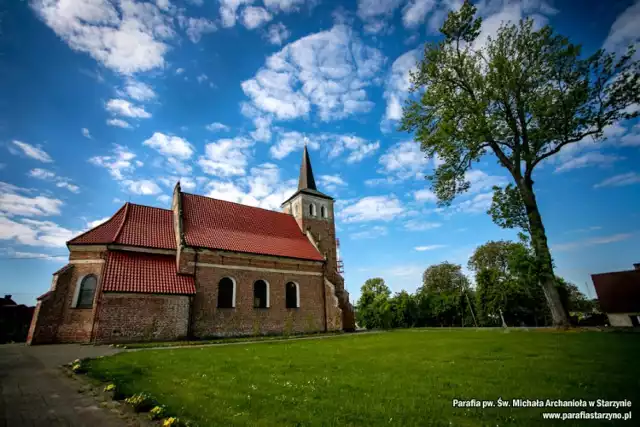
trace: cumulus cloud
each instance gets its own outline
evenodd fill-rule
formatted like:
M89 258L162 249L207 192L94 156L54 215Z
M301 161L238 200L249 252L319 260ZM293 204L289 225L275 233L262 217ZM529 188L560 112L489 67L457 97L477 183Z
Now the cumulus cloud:
M319 144L316 138L311 139L304 134L296 131L288 131L286 132L282 132L278 135L277 142L271 146L270 151L271 158L272 157L279 160L287 156L291 153L301 149L307 144L309 149L319 149Z
M126 147L122 146L116 144L111 155L103 156L95 156L90 158L89 162L97 166L106 168L112 177L117 180L124 180L124 174L132 172L136 166L133 159L137 156Z
M167 41L176 35L172 25L172 15L153 4L126 0L115 2L107 0L76 0L72 6L65 0L33 0L31 6L40 18L64 41L74 50L86 53L110 69L123 74L130 74L160 68L165 65L164 57L169 48Z
M437 197L431 190L427 189L423 189L421 190L415 191L413 195L416 201L420 201L437 202Z
M206 129L213 132L221 131L225 131L225 132L230 130L229 126L222 124L224 123L217 122L213 122L213 123L206 125Z
M44 221L25 218L19 219L13 219L4 215L0 215L0 240L6 240L13 241L19 244L40 247L64 247L67 241L74 237L74 232L51 221Z
M129 79L125 86L125 91L128 96L137 101L146 101L155 98L156 94L151 86L142 82L137 81Z
M404 228L408 230L415 231L424 231L433 229L441 227L442 223L435 222L431 222L412 219L404 223Z
M197 185L195 180L189 177L183 176L171 176L159 179L160 182L170 188L172 188L179 180L182 190L191 191L195 190Z
M418 246L414 248L417 251L429 251L443 248L447 247L447 245L437 244L433 244L435 245L430 245Z
M121 119L114 118L106 120L108 121L105 122L110 126L125 128L127 128L127 129L132 127L129 123Z
M136 106L130 102L126 100L122 99L112 99L107 102L105 106L106 110L112 114L117 115L133 118L150 118L151 114L146 111L143 107Z
M272 16L265 8L259 7L249 6L244 9L242 14L243 24L247 29L254 29L263 25L263 24L272 20Z
M281 159L287 156L291 153L302 149L306 143L309 149L316 150L323 146L326 150L329 158L335 158L346 153L345 161L348 163L356 163L361 161L365 158L371 156L380 148L380 141L371 142L363 138L349 134L334 134L330 133L310 134L306 134L295 131L279 131L276 142L270 149L271 156L276 159Z
M395 176L401 180L412 178L422 178L424 174L424 170L429 162L424 153L421 152L419 144L413 141L406 141L395 144L389 148L386 153L380 156L379 162L383 168L379 172Z
M42 148L17 140L12 141L13 146L8 147L13 154L22 154L33 159L46 163L50 163L54 161ZM14 149L14 147L18 147L19 151Z
M320 175L319 180L320 188L325 191L337 191L338 188L347 186L347 183L338 175Z
M83 136L89 139L92 139L92 137L88 128L82 128L81 131Z
M471 193L477 193L489 191L495 186L502 187L509 183L509 179L503 176L490 175L483 171L475 169L465 172L465 180L469 182L470 186L468 192Z
M640 1L636 1L633 5L629 6L625 11L616 18L602 47L607 50L622 53L626 52L627 47L631 44L637 44L640 39L640 34L638 31L638 22L640 22Z
M143 145L148 146L156 150L163 155L168 157L172 157L183 160L190 158L194 152L193 147L186 139L172 135L167 135L160 132L154 132L154 134L148 139L143 142Z
M242 83L242 89L257 109L272 114L277 118L283 120L307 116L314 105L321 120L331 120L343 118L353 114L369 111L373 106L364 89L372 83L383 65L385 59L380 50L364 45L347 25L337 24L330 30L309 35L287 45L281 50L268 58L264 67L252 78Z
M386 196L370 196L362 198L353 203L349 204L341 209L338 216L346 223L357 222L380 221L390 221L395 219L405 211L399 199L394 195L388 195Z
M210 175L214 175L220 177L225 177L245 175L248 162L250 155L247 150L253 146L253 142L247 138L238 137L232 139L230 138L220 139L205 145L205 155L199 158L198 163L204 172Z
M198 43L201 39L204 34L211 33L217 31L217 27L214 22L202 17L198 18L180 16L179 21L180 27L184 29L187 36L193 43Z
M267 31L266 36L270 43L274 45L281 45L289 38L291 34L290 32L283 23L275 23L277 24L270 25Z
M141 195L156 195L162 192L159 186L153 181L146 179L140 180L124 180L122 183L126 189L130 192L134 194Z
M405 53L396 59L393 63L385 84L384 97L387 103L384 117L381 124L382 131L390 131L393 123L401 119L403 111L403 105L408 96L408 92L411 86L410 77L410 71L415 69L421 54L420 49L415 49Z
M230 201L247 205L260 207L273 210L279 210L281 203L289 198L296 190L296 180L290 180L283 181L277 165L266 163L255 167L251 168L247 176L241 178L234 182L228 181L212 181L207 184L208 191L207 196L215 198Z
M576 169L593 166L610 167L614 162L625 159L623 157L612 155L608 155L597 152L589 152L571 159L563 163L557 167L554 172L558 173Z
M90 229L97 227L97 226L102 224L111 218L112 217L104 217L96 220L90 221L87 222L86 226L87 230Z
M64 204L61 200L45 196L40 195L32 197L29 195L32 191L8 183L0 182L0 214L8 216L18 215L21 216L44 216L59 215L61 206Z
M31 177L47 181L54 182L56 186L60 188L64 188L74 193L78 193L80 191L78 186L71 183L69 179L59 176L55 173L51 171L39 168L35 168L30 171L28 175Z

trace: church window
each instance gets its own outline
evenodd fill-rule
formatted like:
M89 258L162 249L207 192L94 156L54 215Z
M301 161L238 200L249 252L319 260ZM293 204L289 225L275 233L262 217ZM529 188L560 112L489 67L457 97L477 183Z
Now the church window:
M309 212L311 216L316 216L316 205L313 203L312 202L309 206Z
M286 297L286 308L297 308L300 306L299 299L299 288L297 283L293 282L289 282L285 285Z
M83 277L80 282L79 287L76 304L76 308L91 308L93 305L93 301L97 285L97 281L96 276L91 274Z
M218 295L217 308L235 308L235 296L236 292L235 287L235 283L234 279L227 277L223 277L220 281L218 285Z
M327 218L326 208L325 206L321 206L321 217L323 218Z
M254 303L254 308L269 308L269 287L268 283L264 280L259 280L254 283L253 287Z

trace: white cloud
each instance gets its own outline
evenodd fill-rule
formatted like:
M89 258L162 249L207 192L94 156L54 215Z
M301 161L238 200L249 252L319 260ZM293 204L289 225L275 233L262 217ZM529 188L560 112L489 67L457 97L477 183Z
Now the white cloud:
M387 103L384 118L381 124L382 131L390 131L394 122L402 119L403 105L408 96L408 92L411 86L410 75L410 71L414 69L420 58L421 53L420 49L413 49L397 58L393 63L385 84L385 90L383 95Z
M128 101L123 99L110 99L105 106L106 110L112 114L117 115L133 118L150 118L151 114L146 111L143 107L139 107L134 105Z
M383 167L379 172L393 175L402 180L410 178L423 178L425 168L429 162L424 153L420 151L420 146L417 142L411 141L406 141L395 144L387 150L387 152L380 157L379 162Z
M212 181L207 186L209 190L207 196L215 198L225 200L252 206L258 206L266 209L279 210L281 203L290 197L296 190L296 180L281 181L280 172L276 165L266 163L250 169L249 174L235 182Z
M453 206L453 210L459 212L472 214L479 213L483 213L487 211L491 205L493 197L493 192L488 192L484 193L478 194L467 200L461 202Z
M175 74L178 75L179 75L185 72L185 69L183 68L178 68L175 70Z
M201 83L208 80L208 76L206 74L202 73L196 77L196 80L199 82L197 83Z
M118 3L107 0L75 0L73 4L63 0L34 0L30 5L45 23L64 41L74 50L87 53L108 68L123 74L130 74L160 68L165 65L164 56L170 47L165 42L175 35L170 14L149 3L136 2L132 0L122 0Z
M51 171L39 168L35 168L30 171L28 175L31 177L47 181L55 182L57 187L66 189L74 193L78 193L80 188L76 185L69 182L71 181L67 178L61 177L57 175Z
M137 180L138 181L130 180L125 180L122 182L126 189L130 192L134 194L143 195L155 195L161 193L162 190L160 188L155 182L147 179Z
M234 139L225 138L206 144L205 149L205 155L199 158L198 163L205 173L221 177L225 177L241 175L245 175L249 157L248 149L253 146L253 141L246 138L239 137Z
M266 36L270 43L274 45L281 45L289 38L291 34L290 32L283 23L277 23L272 25L268 28Z
M301 149L307 144L309 149L319 149L319 142L314 138L310 139L304 134L294 131L289 131L287 132L283 132L279 134L276 144L272 145L270 149L270 156L279 160L287 156L291 153Z
M357 15L366 23L365 29L369 32L376 33L382 31L386 26L386 21L392 17L396 9L402 4L404 0L358 0Z
M287 13L298 10L299 8L306 0L263 0L265 6L271 11L275 13L279 11Z
M141 82L129 79L127 82L125 87L125 91L128 95L128 96L137 101L146 101L155 98L156 94L151 86Z
M45 163L49 163L53 162L52 158L41 148L38 146L34 146L30 144L16 140L13 140L12 142L14 146L18 147L21 151L26 156ZM16 154L16 151L12 150L10 146L10 151L14 154Z
M371 239L376 238L387 235L387 228L383 226L373 226L362 231L351 233L350 236L351 239Z
M256 7L250 6L245 8L244 8L242 16L243 20L243 24L246 28L251 30L256 28L272 20L272 15L265 9L261 7Z
M96 220L90 221L87 222L86 228L88 229L92 229L102 224L111 218L112 217L104 217Z
M189 177L183 176L182 177L178 176L170 176L166 178L160 178L159 181L163 184L170 188L173 188L175 184L179 181L181 185L182 190L191 191L195 189L197 185L195 180Z
M250 133L252 138L257 141L267 142L271 140L272 136L271 127L272 119L268 116L256 116L253 120L256 129Z
M89 162L97 166L106 168L114 179L119 180L124 180L124 175L122 174L132 172L135 168L133 161L133 159L137 156L127 148L116 144L113 150L113 154L106 156L95 156L89 159Z
M630 173L619 174L606 179L599 183L594 185L594 188L611 187L623 186L636 184L640 183L640 174L635 172L628 172Z
M171 197L168 195L164 194L159 196L158 195L157 200L160 202L164 204L168 204L171 200Z
M382 66L385 58L379 50L365 45L358 39L350 28L344 25L336 25L330 30L309 35L287 45L281 50L268 58L265 65L253 78L242 83L242 89L257 109L270 113L283 120L307 116L312 106L316 107L320 118L325 121L343 118L353 114L370 111L374 104L368 100L364 88L372 83Z
M23 218L15 220L0 214L0 240L9 240L14 241L19 244L41 247L64 247L67 241L74 237L74 232L59 225L51 221L43 221Z
M194 43L198 43L201 39L203 35L217 31L217 27L214 22L202 17L198 18L180 16L179 21L181 28L185 29L185 31L189 39Z
M596 152L589 152L569 160L556 167L554 172L558 173L580 168L595 166L605 167L610 166L615 162L624 159L623 157L612 155L607 155Z
M162 10L166 11L170 8L171 4L170 4L169 0L156 0L156 6Z
M29 193L29 190L15 186L11 184L0 182L0 211L3 215L36 216L42 216L59 215L61 207L64 203L60 200L41 195L33 197L29 197L23 193Z
M412 219L404 223L404 228L413 231L424 231L433 229L441 227L442 225L441 223L424 221Z
M422 201L437 202L437 197L431 190L427 189L423 189L421 190L415 191L413 195L416 201Z
M480 170L474 169L466 172L465 175L465 180L470 182L469 193L477 193L490 191L495 186L503 187L508 184L509 180L505 177L501 176L490 175Z
M418 246L414 248L417 251L429 251L443 248L447 247L447 245L435 244L434 245L430 245Z
M403 23L406 28L415 28L421 24L425 20L428 13L435 5L435 0L410 0L403 9L402 14Z
M222 124L224 123L217 122L213 122L213 123L206 125L206 129L213 132L221 131L225 131L225 132L230 130L229 126Z
M390 221L395 219L405 211L400 201L393 195L387 196L370 196L359 199L357 202L350 204L340 210L339 216L345 223L374 221L378 220L383 221Z
M253 3L253 0L220 0L220 7L219 12L221 16L222 25L226 28L232 27L235 25L237 17L237 11L240 6L245 4L249 4Z
M127 122L123 120L115 118L111 119L108 119L106 122L108 125L117 127L126 128L131 128L132 126Z
M608 36L603 45L603 49L620 53L624 53L630 44L636 44L640 39L640 34L638 31L638 22L640 22L640 2L636 1L633 5L629 6L624 12L617 17L611 28Z
M319 181L321 188L326 191L336 191L338 187L343 187L348 184L338 175L319 175Z
M92 137L90 133L89 129L85 128L82 128L81 131L83 136L89 139L92 139Z
M154 134L148 139L143 142L143 144L156 150L165 156L170 157L174 157L183 160L190 158L194 152L193 147L188 141L180 137L170 135L166 135L160 132L154 132Z
M560 244L555 244L551 246L552 250L559 251L563 251L570 250L578 248L583 248L596 245L607 244L622 241L631 238L633 235L633 233L621 233L613 235L591 238L579 241Z
M363 138L354 135L322 134L320 140L329 142L331 146L329 154L330 158L335 157L341 154L346 150L350 152L346 159L346 163L356 163L361 161L365 158L371 156L380 148L380 141L370 142Z
M14 258L27 259L41 259L49 261L63 262L68 260L68 256L57 256L44 253L40 253L17 251L9 250L8 255Z

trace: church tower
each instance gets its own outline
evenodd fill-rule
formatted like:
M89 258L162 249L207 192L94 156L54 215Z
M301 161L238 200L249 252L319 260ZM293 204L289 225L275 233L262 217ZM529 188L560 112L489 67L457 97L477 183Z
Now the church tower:
M291 197L282 204L284 212L294 216L301 229L312 241L318 248L321 254L325 256L327 263L327 278L334 283L338 272L334 216L334 199L318 190L315 181L307 148L305 144L300 171L298 189Z
M349 295L344 286L344 280L338 269L337 246L334 218L334 199L318 190L315 181L307 148L305 144L300 171L298 189L291 197L282 204L283 211L293 216L302 230L325 258L324 276L329 281L342 312L342 329L347 330L355 330L355 321L353 308L349 300Z

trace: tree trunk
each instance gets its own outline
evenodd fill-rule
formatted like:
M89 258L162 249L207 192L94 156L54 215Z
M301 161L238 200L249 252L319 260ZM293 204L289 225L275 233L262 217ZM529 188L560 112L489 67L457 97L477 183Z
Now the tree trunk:
M529 220L531 239L538 266L538 272L539 282L542 288L551 313L554 326L569 326L569 319L561 301L556 287L556 283L550 251L548 245L546 234L533 189L533 181L524 177L518 184Z

